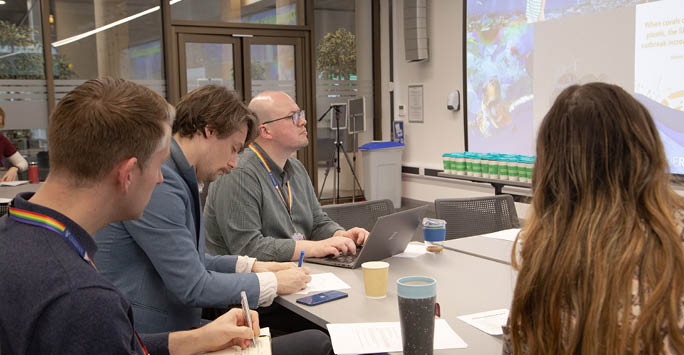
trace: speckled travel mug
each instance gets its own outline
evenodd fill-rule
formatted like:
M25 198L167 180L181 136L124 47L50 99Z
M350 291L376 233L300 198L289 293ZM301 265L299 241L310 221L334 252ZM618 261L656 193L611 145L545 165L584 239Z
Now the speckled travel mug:
M430 277L416 276L401 277L397 282L397 290L401 330L403 351L404 355L433 354L436 293L436 280Z

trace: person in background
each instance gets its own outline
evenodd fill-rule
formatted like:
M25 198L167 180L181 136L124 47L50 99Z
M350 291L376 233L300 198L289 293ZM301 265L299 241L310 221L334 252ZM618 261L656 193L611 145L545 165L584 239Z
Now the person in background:
M22 172L28 170L28 164L24 157L20 154L11 142L4 135L0 134L0 159L6 159L11 165L1 178L0 176L0 181L16 181L18 172ZM0 107L0 130L4 128L6 116L4 110Z
M303 165L292 154L308 145L305 114L287 93L273 91L267 91L256 95L248 106L259 118L259 137L241 154L240 164L231 174L224 176L211 184L204 213L207 233L207 251L216 255L246 254L261 260L289 261L298 259L302 250L306 257L320 257L350 253L355 254L357 245L362 245L369 233L365 229L356 227L346 231L323 212L315 194L311 181Z
M664 149L652 117L642 105L620 87L602 83L567 87L557 98L541 124L536 144L537 156L532 184L533 194L531 214L527 224L518 236L512 252L512 263L518 274L508 323L504 330L504 354L684 354L684 200L673 191Z

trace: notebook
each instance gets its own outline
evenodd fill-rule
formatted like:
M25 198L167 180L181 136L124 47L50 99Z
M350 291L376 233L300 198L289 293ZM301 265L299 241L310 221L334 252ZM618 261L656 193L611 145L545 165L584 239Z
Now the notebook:
M207 353L213 355L231 355L235 354L244 355L271 355L271 341L270 330L267 326L266 328L261 328L261 332L259 337L257 339L257 344L249 346L243 350L239 346L235 346L228 348L215 352Z
M428 205L423 206L399 212L389 215L379 217L371 231L363 247L357 247L357 251L356 255L342 255L335 257L331 256L323 258L310 258L306 259L307 262L354 269L360 267L361 264L367 261L378 261L395 255L403 252L412 238L421 220L425 215L427 211Z

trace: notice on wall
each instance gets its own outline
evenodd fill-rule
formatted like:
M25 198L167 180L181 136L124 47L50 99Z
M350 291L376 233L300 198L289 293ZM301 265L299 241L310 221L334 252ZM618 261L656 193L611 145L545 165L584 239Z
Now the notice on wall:
M409 122L424 122L423 117L423 85L408 85L408 116Z

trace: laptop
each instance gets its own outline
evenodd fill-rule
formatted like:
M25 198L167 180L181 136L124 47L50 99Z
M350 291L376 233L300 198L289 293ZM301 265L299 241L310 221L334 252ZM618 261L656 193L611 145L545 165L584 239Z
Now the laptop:
M353 269L360 267L361 264L368 261L378 261L395 255L403 252L412 238L416 230L427 211L428 205L423 206L379 217L371 231L364 245L357 247L357 251L356 255L348 255L330 256L322 258L306 258L307 262Z

